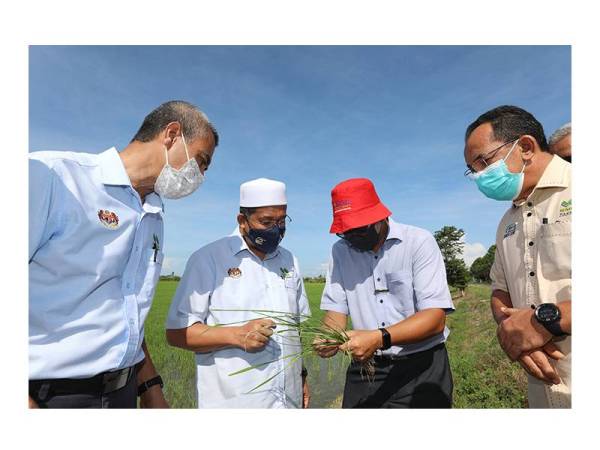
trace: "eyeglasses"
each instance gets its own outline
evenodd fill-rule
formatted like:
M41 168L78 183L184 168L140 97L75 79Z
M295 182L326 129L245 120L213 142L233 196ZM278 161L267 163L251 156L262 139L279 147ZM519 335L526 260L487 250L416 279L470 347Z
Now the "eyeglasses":
M490 165L487 163L492 160L498 151L503 147L509 144L511 144L519 140L518 138L512 141L506 142L492 150L484 154L477 156L473 161L473 165L480 167L477 169L467 163L467 169L464 173L464 176L471 178L474 174L483 170Z
M258 218L257 222L266 229L269 229L275 226L277 226L280 228L285 228L287 224L289 224L292 220L290 216L286 215L285 217L279 220L259 219ZM250 221L250 217L246 215L247 220Z

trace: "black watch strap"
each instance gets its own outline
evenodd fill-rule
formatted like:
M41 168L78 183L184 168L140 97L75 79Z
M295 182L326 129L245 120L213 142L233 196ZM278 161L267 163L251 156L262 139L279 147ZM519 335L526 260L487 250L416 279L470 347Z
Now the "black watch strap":
M160 375L159 375L155 377L142 383L138 386L138 396L140 396L145 392L151 387L155 385L159 384L162 389L164 385L164 384L162 379Z
M389 332L384 328L379 328L382 334L383 346L380 348L383 350L389 349L392 345L391 340L391 336Z
M551 334L557 337L567 336L568 334L563 331L560 326L560 320L558 320L554 322L543 323L545 322L540 322Z

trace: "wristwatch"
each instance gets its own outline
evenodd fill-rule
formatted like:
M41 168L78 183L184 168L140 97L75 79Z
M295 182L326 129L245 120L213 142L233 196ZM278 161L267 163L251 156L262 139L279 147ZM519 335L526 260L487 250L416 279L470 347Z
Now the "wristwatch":
M535 308L534 315L535 319L553 335L558 337L568 335L560 327L561 313L557 305L550 303L542 303Z
M384 328L379 328L382 334L383 346L380 348L383 350L389 349L392 345L391 340L391 336L389 332Z
M161 388L162 389L164 385L163 381L160 375L159 375L155 377L142 383L138 386L138 396L140 396L145 392L151 387L155 385L159 384Z

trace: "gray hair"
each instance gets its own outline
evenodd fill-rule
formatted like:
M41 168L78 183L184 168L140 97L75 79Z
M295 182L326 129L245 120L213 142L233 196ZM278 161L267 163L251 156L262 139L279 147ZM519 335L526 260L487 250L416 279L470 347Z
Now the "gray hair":
M565 124L559 128L550 136L549 140L549 144L550 146L554 145L565 137L570 135L571 133L571 122Z
M211 132L214 139L215 147L218 145L219 137L215 128L204 113L194 105L184 101L176 100L164 103L155 109L146 116L140 128L132 140L144 142L148 142L152 140L171 122L179 122L181 125L189 141L199 138L206 138Z

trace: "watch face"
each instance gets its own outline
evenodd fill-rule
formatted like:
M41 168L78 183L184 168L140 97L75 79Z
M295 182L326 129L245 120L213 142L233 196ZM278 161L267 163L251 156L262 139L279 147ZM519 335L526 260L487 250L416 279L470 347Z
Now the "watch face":
M553 322L560 318L560 312L557 306L553 304L541 304L536 310L536 315L539 321L544 322Z

